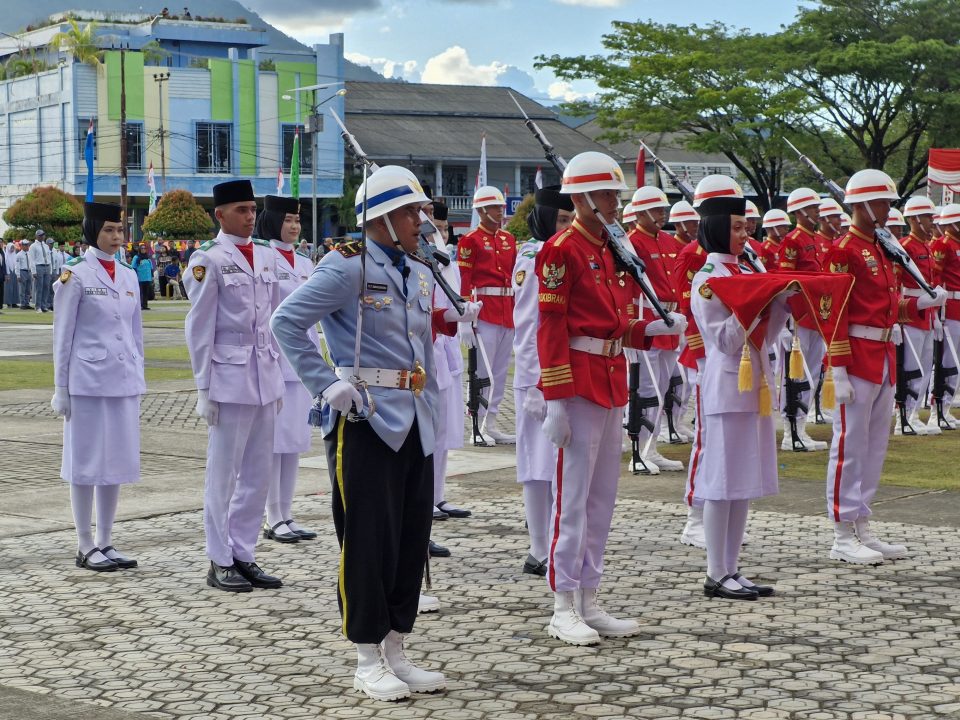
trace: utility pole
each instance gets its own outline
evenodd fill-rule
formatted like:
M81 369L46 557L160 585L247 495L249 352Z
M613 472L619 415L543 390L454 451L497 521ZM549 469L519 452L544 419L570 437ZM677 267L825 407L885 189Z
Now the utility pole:
M125 49L121 44L120 51L120 75L121 83L120 106L120 180L121 212L123 220L123 232L125 245L130 241L127 208L127 146L126 113L125 72Z
M166 188L165 181L165 138L163 104L163 83L170 79L170 72L153 73L153 78L158 85L159 105L159 129L158 133L160 142L161 164L161 176L162 180L161 189L161 194L165 193Z
M315 251L319 246L317 234L318 223L317 212L317 190L316 186L317 180L317 141L318 133L322 131L322 117L318 111L318 105L311 106L310 129L311 151L312 181L312 242Z

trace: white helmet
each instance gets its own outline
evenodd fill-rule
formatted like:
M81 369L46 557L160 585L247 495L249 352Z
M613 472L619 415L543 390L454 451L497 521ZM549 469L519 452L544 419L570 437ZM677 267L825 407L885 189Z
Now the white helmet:
M628 189L621 168L612 158L602 153L594 151L587 151L574 156L569 162L563 173L560 194L569 194L586 193L599 190L610 190L623 191Z
M506 204L504 197L500 190L492 186L482 186L475 191L471 208L476 209L491 206L505 206Z
M670 204L665 193L659 188L651 186L645 186L640 188L633 194L631 202L634 207L634 211L638 214L644 211L662 207L669 207Z
M879 170L871 169L864 169L853 174L848 181L845 188L845 201L848 205L856 203L861 203L874 200L883 200L898 201L900 197L892 180L887 174Z
M720 197L743 198L743 193L741 187L733 178L723 175L708 175L701 180L697 185L694 194L694 199L693 208L699 208L703 201L712 198Z
M960 223L960 204L955 203L951 203L943 206L940 213L938 223L942 225L946 225L956 223Z
M759 211L756 205L750 200L746 200L746 204L745 219L749 220L750 219L760 220L761 218Z
M922 215L937 215L937 210L934 204L929 198L922 196L912 196L905 203L903 213L903 217L912 217Z
M767 229L774 227L791 225L791 222L787 213L779 209L771 209L764 214L762 222L762 228Z
M674 223L699 220L699 215L693 207L686 200L682 200L674 204L669 215L669 222Z
M888 214L888 218L886 224L887 227L903 227L907 224L901 212L895 208L891 208Z
M363 225L363 205L365 192L367 198L366 221L383 216L396 209L411 204L417 204L420 208L430 202L417 180L393 169L383 168L368 176L366 183L362 183L356 192L355 209L358 225Z
M820 201L819 214L821 218L833 216L842 216L843 210L839 203L832 198L827 198Z
M841 228L850 228L852 220L850 216L845 212L841 212Z
M787 204L787 213L795 213L797 210L815 205L819 207L821 200L820 196L810 188L802 187L794 190L788 195Z
M628 202L624 207L622 213L622 220L624 224L636 222L637 216L637 212L632 202Z

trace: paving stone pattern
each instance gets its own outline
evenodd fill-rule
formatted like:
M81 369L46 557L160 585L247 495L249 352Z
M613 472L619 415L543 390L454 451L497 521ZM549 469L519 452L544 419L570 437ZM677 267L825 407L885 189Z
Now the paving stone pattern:
M375 703L351 691L355 658L351 645L340 637L334 590L338 556L326 497L297 498L297 517L320 531L319 541L286 546L262 541L257 561L286 581L284 589L235 596L205 587L201 513L194 511L117 524L115 544L141 559L139 570L97 575L72 566L73 534L65 530L0 541L0 553L17 571L0 574L0 684L164 718L215 720L234 718L442 718L446 720L564 718L801 718L809 720L960 717L960 542L954 530L878 523L877 530L893 539L909 538L913 559L866 570L825 560L828 532L822 519L758 512L753 515L742 567L754 580L775 582L779 596L754 602L732 602L702 597L703 553L675 542L684 517L677 506L634 500L620 501L608 549L608 567L600 601L612 612L640 620L642 635L577 649L549 638L544 630L552 603L544 580L519 573L526 546L521 505L514 496L474 503L475 518L438 523L433 536L453 549L454 558L432 562L434 592L444 604L440 614L422 616L408 644L411 657L447 674L449 690L398 704Z

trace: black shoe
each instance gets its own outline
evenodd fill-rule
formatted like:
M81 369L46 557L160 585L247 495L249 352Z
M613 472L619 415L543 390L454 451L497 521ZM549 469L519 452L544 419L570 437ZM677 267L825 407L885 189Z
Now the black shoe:
M257 588L274 589L282 587L282 582L280 578L268 575L254 562L246 562L238 560L234 558L234 566L240 575L242 575L252 586Z
M108 559L105 561L93 562L89 560L90 556L101 551L96 546L87 553L85 555L78 550L75 562L77 567L86 569L97 572L112 572L118 570L118 564L112 560Z
M754 584L751 586L747 586L745 589L756 592L759 597L767 597L775 595L775 587L770 586ZM737 572L730 576L732 579L738 582L742 576L741 573Z
M235 566L220 566L215 563L211 562L211 566L207 576L206 585L229 592L252 592L254 586L242 575L241 575Z
M304 528L300 528L292 531L302 540L312 540L316 539L319 535L315 532ZM284 521L288 526L294 522L292 518Z
M285 525L285 521L280 521L271 528L263 528L263 538L274 540L281 543L296 543L300 541L300 536L293 532L278 532L276 531L278 527Z
M435 541L429 540L429 553L430 557L450 557L451 553L449 549L434 542Z
M138 567L138 561L130 558L110 558L106 555L110 550L117 552L113 546L107 546L100 551L109 559L110 559L117 565L119 569L130 569Z
M450 515L436 507L434 507L433 512L433 521L439 521L449 519Z
M756 600L759 594L746 588L734 589L729 589L722 584L728 579L732 579L732 575L728 575L718 581L716 581L708 577L704 583L703 589L705 596L737 600Z
M466 518L471 516L472 512L469 510L462 509L452 505L446 501L443 501L437 504L436 508L450 517L457 518Z
M539 561L531 555L529 553L523 564L522 573L543 576L547 575L547 560Z

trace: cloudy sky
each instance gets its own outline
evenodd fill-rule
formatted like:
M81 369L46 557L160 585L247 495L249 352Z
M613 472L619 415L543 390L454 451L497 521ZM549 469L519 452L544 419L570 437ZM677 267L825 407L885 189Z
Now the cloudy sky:
M561 83L547 70L534 70L534 58L541 54L592 54L602 51L601 39L613 20L653 19L658 22L682 24L720 22L761 31L774 31L794 17L798 3L794 0L684 0L680 3L661 0L240 0L267 20L303 43L326 42L329 32L345 32L346 56L354 62L372 67L382 74L417 82L488 85L509 85L541 101L572 100L595 89L589 82Z

